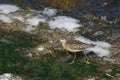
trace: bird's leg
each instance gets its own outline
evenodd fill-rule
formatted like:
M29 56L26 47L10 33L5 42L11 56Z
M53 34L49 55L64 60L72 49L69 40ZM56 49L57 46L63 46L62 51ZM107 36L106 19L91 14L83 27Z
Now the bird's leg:
M86 63L88 63L89 65L89 62L90 64L89 59L85 53L84 54L87 60L86 59Z
M68 52L67 50L66 52L68 60L70 57L71 59L71 56Z
M69 55L68 51L66 51L66 54Z
M55 56L51 50L49 50L49 53L54 57L56 57L56 54Z
M69 64L73 64L76 58L76 54L74 54L74 58L73 59Z

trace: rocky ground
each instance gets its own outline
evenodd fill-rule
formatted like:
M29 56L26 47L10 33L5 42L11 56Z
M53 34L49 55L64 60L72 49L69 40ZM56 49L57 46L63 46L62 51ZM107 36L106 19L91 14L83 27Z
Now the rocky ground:
M76 33L67 31L68 30L61 30L57 28L53 29L50 28L47 23L43 22L40 22L38 26L36 26L32 32L35 34L24 32L24 30L26 27L26 23L23 22L17 19L14 19L13 23L6 23L2 21L0 21L0 44L3 45L3 49L5 44L9 46L12 45L16 47L10 49L14 49L13 51L20 53L24 58L29 60L33 60L31 64L36 65L31 67L35 67L39 69L41 69L37 66L49 66L56 67L57 65L57 68L49 68L55 71L59 75L60 69L61 68L67 68L69 69L65 69L67 74L66 77L61 79L58 75L59 79L60 80L70 79L68 78L68 76L72 75L73 80L119 80L120 78L120 49L120 27L119 23L120 19L119 19L118 15L113 18L113 16L109 15L101 15L94 13L97 15L92 14L96 8L96 7L92 6L92 2L87 1L89 4L85 3L87 4L81 5L81 6L88 9L87 12L84 8L81 12L76 12L80 14L78 15L71 14L67 13L70 11L63 13L66 15L71 15L74 17L76 17L81 21L82 27L80 27ZM75 36L78 36L81 35L89 39L94 40L106 41L110 43L112 46L110 50L111 50L111 59L113 60L103 60L95 55L89 55L90 61L91 62L89 66L85 63L85 58L81 58L85 56L78 56L78 58L75 63L76 64L70 65L68 64L69 60L66 56L67 56L65 51L63 49L59 40L59 39L63 38L74 39ZM45 77L48 76L46 72L48 72L47 69L45 73L45 71L40 70L45 74L40 73L39 75L39 71L35 70L31 71L29 66L28 67L29 64L24 67L21 66L23 64L16 64L20 66L21 67L18 67L18 71L12 73L18 74L16 73L20 71L20 74L26 72L26 74L21 76L26 79L26 75L30 72L29 76L27 77L33 77L35 78L30 80L45 80ZM32 16L33 17L40 13L37 12L39 11L30 12L32 11L17 11L10 14L25 17L27 14L31 14ZM95 2L98 7L108 9L109 5L109 3L106 3L105 4L103 0L104 5L98 5L101 4ZM48 80L53 79L57 80L56 79L53 74L53 76L47 79ZM37 64L37 60L42 60L41 64ZM84 70L79 72L77 72L78 68L79 70L80 68L82 69ZM94 69L92 74L92 68L90 67L95 67L95 72ZM76 68L75 70L76 72L74 76L74 70L71 69ZM73 71L73 74L69 73L69 70ZM85 71L87 72L85 74L80 74L84 72ZM89 72L88 71L83 69L87 69L91 72ZM1 51L2 49L2 45L0 49ZM20 79L14 79L17 80L22 80ZM109 11L107 11L111 13L113 12ZM8 50L3 51L3 53ZM72 66L73 67L68 67L68 66ZM64 72L61 72L61 74L64 73ZM80 78L79 74L80 75L82 76ZM89 8L93 7L93 9ZM119 14L119 10L117 10L118 12ZM50 72L52 73L54 73L55 72ZM59 13L62 14L62 13L63 12ZM50 55L50 56L47 55L51 54ZM26 69L26 68L28 68L30 69ZM4 72L0 72L1 73L5 72L3 71ZM8 69L3 69L6 70Z

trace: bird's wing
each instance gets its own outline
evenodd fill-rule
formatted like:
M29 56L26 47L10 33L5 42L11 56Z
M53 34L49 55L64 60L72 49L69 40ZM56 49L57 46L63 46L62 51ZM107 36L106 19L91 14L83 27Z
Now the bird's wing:
M92 47L95 45L83 43L79 41L75 40L69 40L71 41L67 41L67 47L69 47L71 49L81 50Z

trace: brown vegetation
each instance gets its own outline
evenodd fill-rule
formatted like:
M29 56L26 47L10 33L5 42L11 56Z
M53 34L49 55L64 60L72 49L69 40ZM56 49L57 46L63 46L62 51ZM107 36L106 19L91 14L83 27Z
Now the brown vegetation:
M61 9L65 9L66 10L80 6L85 2L82 0L78 2L79 1L67 0L46 0L46 4L47 3L53 7Z

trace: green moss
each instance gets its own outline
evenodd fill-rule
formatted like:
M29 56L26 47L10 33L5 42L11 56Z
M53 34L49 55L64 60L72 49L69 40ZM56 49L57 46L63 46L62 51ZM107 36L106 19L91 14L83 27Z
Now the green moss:
M45 42L39 38L38 37L37 35L30 34L23 32L19 31L17 32L13 32L9 33L8 31L8 33L2 32L0 32L0 37L1 39L5 39L10 41L14 43L11 45L14 45L14 47L23 47L28 48L35 47L38 43Z
M14 5L20 6L18 7L24 10L28 11L32 9L30 5L22 1L14 0L12 0L11 3L12 4L16 4Z
M114 70L110 73L114 76L115 76L115 74L119 73L120 75L120 66L118 65L114 65L113 67L112 65L112 70Z
M84 80L84 78L86 78L90 76L97 76L105 78L106 80L110 80L108 76L107 77L103 71L98 71L97 68L98 67L97 64L92 63L88 64L84 62L80 62L85 58L78 57L75 62L74 64L68 64L68 62L62 63L63 62L58 62L57 59L62 56L66 57L66 52L64 51L55 51L55 53L57 56L58 57L54 58L50 55L49 54L45 55L43 55L41 59L33 59L29 60L27 59L23 56L17 51L16 52L16 48L22 47L23 48L34 48L37 44L34 42L41 43L45 41L39 40L37 40L34 35L34 38L33 35L22 32L18 32L8 33L10 34L1 31L0 34L0 38L8 39L13 42L13 44L9 44L2 42L0 42L0 74L7 73L11 73L19 75L23 77L27 80L81 80L79 79ZM118 67L113 67L114 71L113 74L117 73L119 72Z
M38 29L49 29L49 27L47 23L39 22L38 27Z
M10 72L15 73L17 72L17 67L24 64L27 60L20 55L19 53L14 50L16 48L14 46L5 44L0 42L0 52L1 50L0 55L1 55L0 58L0 65L1 63L0 67L1 65L0 69L0 73Z

